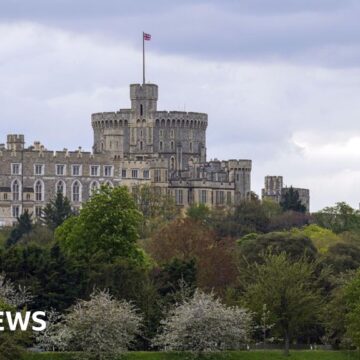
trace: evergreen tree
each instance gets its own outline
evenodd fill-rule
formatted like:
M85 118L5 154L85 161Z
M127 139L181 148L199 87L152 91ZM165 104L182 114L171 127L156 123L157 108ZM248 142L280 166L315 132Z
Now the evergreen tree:
M13 229L12 230L6 242L6 246L9 247L17 243L25 234L29 234L33 227L32 220L32 215L27 211L29 210L25 210L17 219L17 223Z
M43 210L42 216L45 223L50 229L54 230L64 222L68 218L73 215L73 210L72 212L70 201L60 192L58 192L55 199L51 200L46 206Z
M306 207L304 206L299 198L299 193L291 186L282 196L280 203L280 205L284 211L289 211L291 210L297 212L305 213L306 211Z

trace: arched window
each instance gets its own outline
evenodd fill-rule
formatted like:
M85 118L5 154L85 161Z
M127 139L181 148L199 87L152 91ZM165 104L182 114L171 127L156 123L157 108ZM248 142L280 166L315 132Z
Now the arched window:
M34 187L35 189L35 201L43 201L43 194L44 190L43 183L39 180L37 181L36 182Z
M65 195L65 184L64 182L60 180L56 185L56 193L61 193L64 197Z
M19 201L20 199L20 184L18 180L15 180L12 185L12 197L13 201Z
M171 141L170 146L171 150L174 150L174 141Z
M163 143L161 140L159 143L159 150L162 151L163 149Z
M75 202L80 202L81 200L81 185L79 181L75 181L72 186L72 201Z
M93 181L90 185L90 195L91 197L94 193L98 192L97 191L100 187L99 183L97 181Z
M175 161L174 157L171 157L170 164L170 168L171 170L175 170Z
M105 186L107 186L111 188L113 188L114 187L111 181L106 181L105 184Z
M140 150L143 150L143 141L140 141Z

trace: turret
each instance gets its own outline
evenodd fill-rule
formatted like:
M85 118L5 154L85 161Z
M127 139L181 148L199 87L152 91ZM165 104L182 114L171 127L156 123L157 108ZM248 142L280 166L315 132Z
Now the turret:
M154 84L130 84L130 91L131 107L132 111L135 111L138 116L144 116L147 112L152 111L157 111L158 90L158 86Z
M25 140L24 135L14 134L9 134L11 135L7 135L7 149L10 150L20 151L24 150Z

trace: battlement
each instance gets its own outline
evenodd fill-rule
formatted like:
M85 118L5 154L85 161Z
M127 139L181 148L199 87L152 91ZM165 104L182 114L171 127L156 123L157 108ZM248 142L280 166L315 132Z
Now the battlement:
M7 146L8 150L23 150L24 148L25 143L25 139L24 135L20 134L11 134L7 135Z

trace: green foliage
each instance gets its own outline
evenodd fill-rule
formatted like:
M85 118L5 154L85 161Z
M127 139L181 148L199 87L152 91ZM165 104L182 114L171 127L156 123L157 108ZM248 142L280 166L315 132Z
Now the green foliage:
M142 252L136 244L138 237L138 229L142 217L126 187L103 187L95 194L94 194L81 210L79 216L69 218L60 226L56 230L55 237L64 251L71 256L87 264L103 262L113 262L116 258L120 257L132 259L140 262L144 262L144 256Z
M360 346L360 271L359 269L349 283L345 286L344 293L346 308L346 315L345 317L347 334L351 339L354 345L358 347Z
M330 247L335 245L341 242L342 240L341 238L330 230L319 226L315 224L311 224L300 229L293 229L291 233L298 234L302 234L310 239L320 253L326 253Z
M289 232L273 232L265 234L249 234L237 241L240 254L240 258L244 257L248 263L261 262L264 254L270 251L274 254L279 254L285 252L292 260L299 260L305 256L309 259L315 260L317 257L317 250L310 239L302 233L298 233L291 231Z
M50 229L54 230L64 222L68 218L74 214L71 208L71 204L69 200L60 192L58 192L55 198L48 203L43 210L42 215L42 220Z
M245 292L244 296L246 304L257 316L260 320L263 310L264 303L266 304L270 317L269 322L275 324L274 330L279 332L280 336L283 337L285 345L285 354L288 354L290 341L303 327L315 324L319 321L322 307L322 301L319 290L317 287L318 282L315 264L310 262L305 258L295 262L286 256L284 252L279 255L269 254L264 256L262 264L253 263L245 271L242 279Z
M219 353L207 354L203 357L208 360L265 360L284 360L283 354L279 351L273 351L269 350L267 351L226 351ZM355 351L339 352L341 351L324 351L320 350L314 351L298 351L294 350L291 354L291 360L358 360L359 353ZM152 352L130 352L121 356L121 358L112 359L115 360L186 360L193 360L198 359L197 355L192 354L185 352ZM23 360L76 360L76 354L72 355L71 353L29 353L24 356Z
M330 229L336 233L341 233L345 231L360 231L360 212L354 209L344 202L338 202L332 207L327 207L313 215L317 224L323 227Z
M171 195L162 193L157 187L148 185L139 185L133 187L131 193L138 208L143 216L143 220L140 224L139 230L141 239L147 238L159 227L177 217L179 213L179 209L176 205L174 199Z
M281 196L280 205L284 211L288 211L290 210L303 213L306 211L306 207L302 204L300 199L299 196L299 192L295 190L291 185L290 188Z
M186 214L188 217L195 221L205 224L209 224L210 220L211 211L207 205L203 204L194 204L187 209Z
M6 242L6 246L8 247L13 245L20 241L23 236L29 233L32 229L32 215L27 211L29 210L25 210L17 219L17 223L13 229L12 230L9 237Z
M288 190L283 193L280 202L280 206L282 207L283 211L287 211L291 210L297 212L305 213L306 211L306 207L302 203L299 197L299 193L291 186Z

